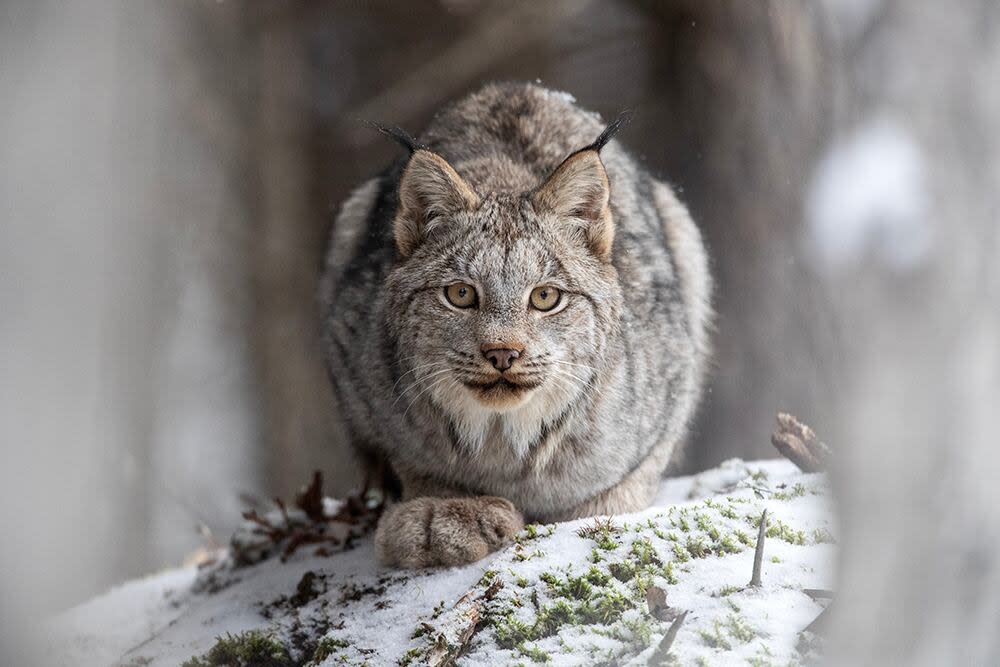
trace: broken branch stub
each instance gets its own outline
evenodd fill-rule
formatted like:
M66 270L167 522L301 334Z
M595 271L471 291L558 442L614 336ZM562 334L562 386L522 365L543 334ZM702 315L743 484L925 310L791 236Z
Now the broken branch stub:
M752 577L749 583L749 587L759 587L761 584L761 573L763 558L764 543L766 535L767 521L767 509L762 512L755 551L753 566Z
M818 439L814 431L795 417L786 413L777 413L777 419L778 427L771 437L772 444L783 456L791 461L801 470L808 473L820 472L827 469L831 456L831 451L827 445Z

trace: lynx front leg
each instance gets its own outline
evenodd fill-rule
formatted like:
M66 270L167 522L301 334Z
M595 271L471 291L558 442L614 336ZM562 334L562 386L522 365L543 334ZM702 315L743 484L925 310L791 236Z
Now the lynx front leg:
M386 565L409 568L462 565L479 560L509 542L524 525L523 517L510 501L502 498L481 496L451 498L421 497L389 507L379 522L375 538L376 553L380 561Z

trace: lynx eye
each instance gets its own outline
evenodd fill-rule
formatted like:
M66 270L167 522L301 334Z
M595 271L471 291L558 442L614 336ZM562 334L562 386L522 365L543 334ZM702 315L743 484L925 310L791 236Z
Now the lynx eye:
M469 308L475 306L477 302L477 294L474 287L465 283L456 283L445 287L445 295L450 304L458 308Z
M540 311L549 311L556 307L559 303L561 298L561 293L557 288L549 286L541 286L536 288L531 292L530 299L531 306Z

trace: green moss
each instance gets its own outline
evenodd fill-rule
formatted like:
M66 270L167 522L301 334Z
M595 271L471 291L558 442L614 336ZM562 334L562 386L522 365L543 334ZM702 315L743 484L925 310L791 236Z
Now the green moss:
M723 507L719 511L720 515L726 518L731 519L737 519L738 515L734 509L728 505Z
M743 643L747 643L756 637L756 633L741 617L731 613L727 618L725 624L726 630L731 637Z
M193 658L183 663L181 667L290 667L294 664L285 646L270 634L255 630L251 630L236 635L228 634L224 637L219 637L216 644L202 657Z
M603 590L600 595L581 605L577 611L579 621L586 624L601 624L606 625L618 620L625 611L635 606L624 594L612 588Z
M770 558L772 563L780 563L782 562L780 558L776 555L775 555Z
M630 551L637 565L642 566L653 564L659 565L660 561L650 540L646 539L637 539L631 544Z
M831 533L824 528L816 528L812 533L813 541L815 544L828 543L835 543L835 539Z
M754 541L749 534L741 530L735 530L732 534L740 543L746 546L754 546Z
M398 665L401 667L406 667L421 655L421 649L417 648L410 648L398 661Z
M717 540L713 548L718 554L733 554L738 553L742 550L730 535L728 535Z
M695 558L705 558L711 553L701 537L689 537L685 546L690 555Z
M673 561L668 561L664 567L663 571L663 575L669 585L674 585L678 583L678 579L674 572Z
M551 572L544 572L539 575L539 580L547 584L551 587L557 587L559 582L559 577Z
M346 640L335 638L323 638L319 643L314 651L308 665L318 665L338 651L346 648L350 645Z
M534 662L539 663L545 663L550 661L550 655L537 646L527 647L521 647L520 650L522 654L529 658Z
M623 582L627 582L634 578L636 571L636 566L630 561L611 562L608 566L608 569L612 576L616 579Z
M556 633L562 626L576 624L576 616L574 608L567 601L559 600L553 604L542 608L539 612L532 630L532 639L548 637Z
M596 567L591 566L585 576L592 585L599 586L604 586L609 582L611 577Z
M712 630L702 628L698 630L698 634L704 643L711 648L731 650L733 646L723 632L721 624L717 621L714 621Z
M780 539L794 545L804 545L806 542L806 536L803 531L795 530L790 527L779 520L769 520L766 533L767 537Z
M686 549L682 545L675 543L672 547L673 555L675 560L682 563L688 561L690 557Z
M497 644L503 648L512 649L526 641L534 639L533 628L511 614L509 614L493 625Z
M587 600L593 595L593 587L585 575L577 577L568 577L564 585L560 588L560 592L563 596L577 600Z
M738 592L742 590L740 587L732 585L723 586L717 593L715 597L726 597L734 593Z

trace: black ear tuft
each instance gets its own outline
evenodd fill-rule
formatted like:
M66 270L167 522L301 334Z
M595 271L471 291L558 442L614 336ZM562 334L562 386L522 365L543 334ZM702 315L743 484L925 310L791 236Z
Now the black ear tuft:
M584 150L593 150L599 152L618 132L623 127L631 120L633 114L632 110L627 109L619 113L615 120L611 122L594 142Z
M365 124L375 129L381 133L391 138L409 151L411 155L418 150L426 148L407 132L398 126L386 126L374 121L366 120Z

